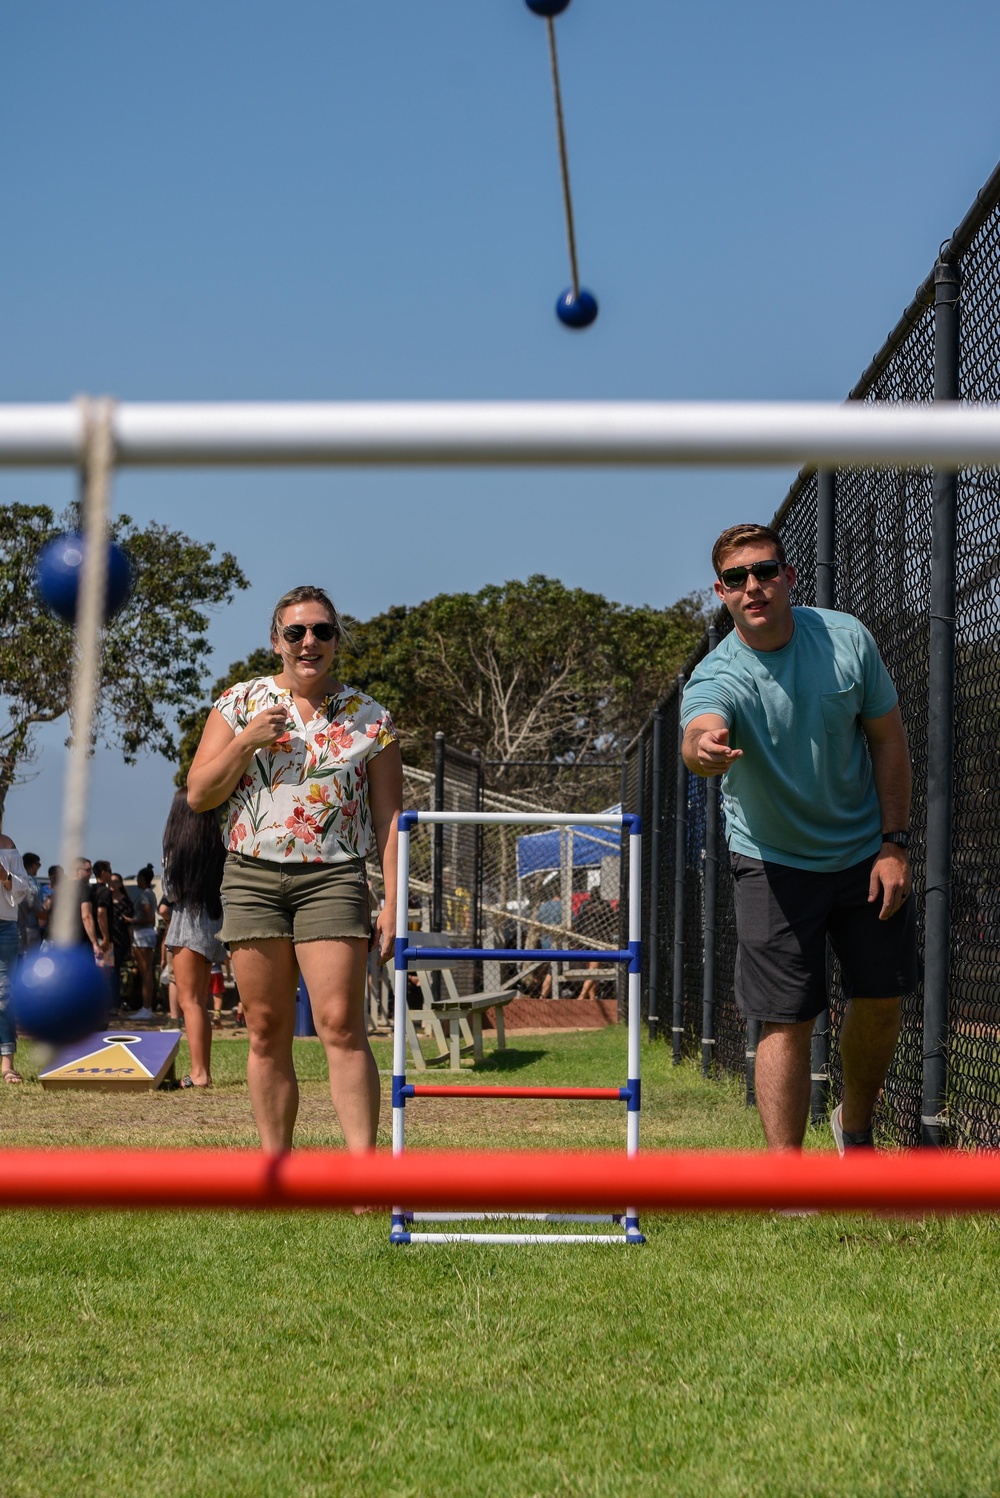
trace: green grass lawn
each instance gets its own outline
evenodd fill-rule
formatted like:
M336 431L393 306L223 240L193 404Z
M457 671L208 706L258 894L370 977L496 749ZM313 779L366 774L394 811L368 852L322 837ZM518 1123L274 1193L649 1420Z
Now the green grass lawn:
M847 1216L792 1219L773 1216L646 1217L644 1249L450 1246L390 1249L387 1216L0 1213L2 1495L355 1495L1000 1494L1000 1235L991 1219L893 1220ZM178 1146L254 1142L244 1081L246 1042L227 1040L215 1046L216 1092L106 1098L44 1092L33 1082L0 1090L0 1125L8 1144ZM410 1142L466 1149L622 1145L625 1111L611 1104L424 1102L408 1107ZM644 1048L643 1141L654 1148L759 1148L760 1130L735 1084L703 1081L694 1067L672 1068L664 1045ZM602 1085L623 1082L624 1034L616 1031L513 1037L506 1057L490 1056L478 1075L526 1082ZM299 1042L303 1144L337 1144L318 1044Z

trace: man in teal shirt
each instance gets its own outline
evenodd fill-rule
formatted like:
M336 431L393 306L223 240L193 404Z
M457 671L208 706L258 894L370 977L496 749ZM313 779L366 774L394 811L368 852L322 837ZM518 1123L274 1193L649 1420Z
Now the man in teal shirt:
M811 1034L816 1017L826 1006L826 943L828 936L839 958L849 1001L839 1039L845 1092L832 1120L838 1148L871 1145L873 1112L898 1040L901 994L916 984L916 944L909 857L910 761L896 693L873 639L857 618L840 612L791 606L795 569L787 563L780 536L768 527L741 524L722 533L713 550L717 591L736 627L694 671L682 697L683 759L693 774L723 777L723 803L732 863L738 944L735 991L742 1014L762 1024L755 1063L758 1106L769 1148L800 1149L809 1117Z

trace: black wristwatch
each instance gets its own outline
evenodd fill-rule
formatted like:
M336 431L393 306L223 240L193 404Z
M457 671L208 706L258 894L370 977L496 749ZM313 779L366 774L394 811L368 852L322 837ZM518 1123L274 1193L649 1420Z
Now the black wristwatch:
M910 832L906 830L899 830L901 831L882 832L882 843L890 843L905 849L909 849L911 840Z

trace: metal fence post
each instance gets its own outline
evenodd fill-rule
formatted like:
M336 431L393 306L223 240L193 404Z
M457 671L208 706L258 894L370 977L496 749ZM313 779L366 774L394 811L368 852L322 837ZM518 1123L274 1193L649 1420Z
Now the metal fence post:
M955 592L957 471L935 471L933 483L928 696L928 756L923 1043L923 1075L921 1141L925 1146L947 1143L947 1061L949 1005L955 681ZM961 273L958 265L939 260L934 271L935 301L934 402L960 399L960 313Z
M660 880L662 797L662 758L663 714L658 708L653 714L652 743L650 837L650 871L648 883L649 912L648 927L648 957L647 961L648 987L647 1021L649 1040L655 1040L659 1021L660 948L659 898Z
M747 1025L747 1034L745 1056L745 1076L746 1086L745 1103L747 1108L756 1107L755 1079L755 1064L757 1047L760 1039L761 1021L756 1019L749 1019Z
M684 1016L685 892L687 814L687 770L680 752L683 739L683 730L679 711L676 747L675 861L674 868L675 890L672 992L672 1058L675 1065L682 1060L683 1022ZM680 704L685 678L679 673L677 680L677 696Z
M832 609L836 607L836 470L819 470L817 474L817 536L815 594L817 607Z
M703 970L701 1068L704 1076L711 1075L714 1057L718 870L719 856L719 783L714 777L706 780L705 837L705 852L703 890ZM718 629L712 624L707 633L709 652L715 649L718 642Z
M815 594L817 607L832 609L836 606L836 470L820 470L817 474L817 536ZM829 1100L830 1011L828 1006L818 1016L813 1029L811 1044L811 1097L810 1114L813 1127L826 1122ZM829 942L827 968L829 972Z

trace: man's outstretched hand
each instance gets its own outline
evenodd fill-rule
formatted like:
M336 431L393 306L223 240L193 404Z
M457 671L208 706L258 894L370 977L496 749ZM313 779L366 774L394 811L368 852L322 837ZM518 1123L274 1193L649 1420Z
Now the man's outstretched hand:
M694 755L701 773L707 776L724 774L733 762L742 756L743 750L731 748L729 744L729 729L724 727L702 730L694 748Z

